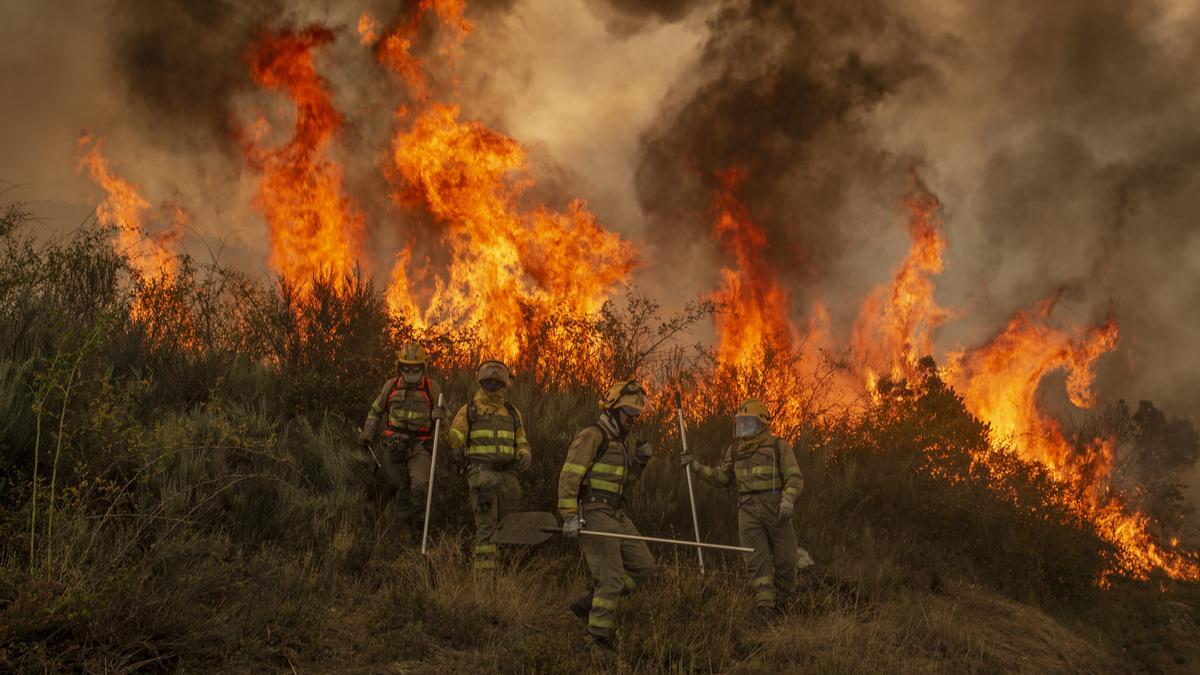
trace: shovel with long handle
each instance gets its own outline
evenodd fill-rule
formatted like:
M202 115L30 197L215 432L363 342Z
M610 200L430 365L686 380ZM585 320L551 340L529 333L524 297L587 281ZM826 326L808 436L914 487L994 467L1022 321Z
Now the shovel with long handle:
M690 464L685 467L687 484L693 524L695 543L700 544L700 536L697 512L693 486L692 472ZM675 398L683 454L688 454L688 448L685 422L682 409L681 397L680 393L676 391ZM705 569L702 546L696 548L701 573L703 574Z
M681 540L604 532L584 530L580 530L579 535L593 536L617 539L635 540L646 542L695 547L699 551L705 548L742 552L753 552L754 549L747 547L700 542L692 542ZM562 530L558 527L548 528L542 530L552 534L556 533L561 534Z
M547 540L554 534L561 534L562 530L553 514L546 512L520 512L510 514L503 519L492 536L491 543L513 545L537 545ZM579 535L630 540L690 547L705 548L741 552L753 552L751 548L745 547L653 537L594 531L584 529L579 531Z
M440 436L440 428L442 419L435 420L433 439L431 464L427 492L421 544L421 552L423 556L427 551L427 543L436 467L437 463L437 454ZM437 408L441 409L443 402L443 394L439 393L437 404Z

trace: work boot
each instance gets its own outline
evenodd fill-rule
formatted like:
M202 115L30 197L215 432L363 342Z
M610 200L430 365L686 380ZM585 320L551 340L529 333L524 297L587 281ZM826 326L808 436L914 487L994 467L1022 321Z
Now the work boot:
M612 655L616 653L615 644L612 638L591 634L594 646L604 655Z
M773 606L763 606L757 608L756 613L755 622L760 625L767 626L772 625L778 621L779 617L779 611Z
M588 594L577 599L570 603L568 607L571 612L580 620L587 621L591 609L593 593L589 592Z
M790 613L795 610L799 601L799 595L796 593L782 593L778 595L776 606L777 612L781 615L785 615Z

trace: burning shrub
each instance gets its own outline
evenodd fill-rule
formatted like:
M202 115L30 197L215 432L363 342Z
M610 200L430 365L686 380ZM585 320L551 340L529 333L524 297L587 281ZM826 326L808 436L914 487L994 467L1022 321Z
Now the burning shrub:
M39 247L15 237L9 228L0 265L0 306L7 314L0 335L13 356L0 371L0 445L5 471L4 549L19 598L6 608L7 645L29 662L91 668L95 664L35 656L40 633L25 610L39 604L71 608L53 615L55 644L91 643L109 664L227 665L238 641L227 629L289 632L244 654L245 662L284 662L290 650L318 646L329 623L300 599L328 588L358 589L403 556L377 514L375 485L364 460L352 450L353 428L391 367L394 347L415 336L430 346L453 407L472 391L474 364L489 352L469 326L460 331L423 331L388 313L383 292L357 276L269 286L183 258L171 279L148 280L131 274L99 228ZM775 391L786 410L777 429L795 443L807 486L797 505L800 539L818 561L815 588L834 589L837 612L970 581L1020 599L1061 607L1086 606L1098 597L1095 582L1122 562L1088 517L1074 506L1074 486L995 442L930 360L917 363L906 378L879 378L872 397L850 406L826 405L845 367L832 359L796 365L796 351L763 351L760 366L739 371L700 350L689 356L676 339L713 307L701 304L664 319L655 303L632 295L623 307L610 303L597 315L554 314L528 323L515 367L514 401L525 413L536 462L523 478L530 508L551 505L563 454L574 432L595 420L597 384L620 374L679 384L687 397L692 451L711 462L732 439L728 413L745 390ZM649 594L629 606L659 613L691 607L709 624L722 606L739 612L740 560L713 555L710 565L733 576L700 585L681 580L691 557L667 559L666 596ZM632 510L649 534L689 537L691 526L682 474L671 457L653 462L633 496ZM647 667L733 662L749 653L741 633L689 642L672 629L647 624L645 639L631 649ZM1170 451L1145 458L1146 467L1184 464L1195 450L1186 428L1144 407L1126 421L1131 440ZM436 490L434 535L448 545L470 523L464 481L443 474ZM544 552L551 589L527 579L513 587L517 597L548 603L577 590L560 546ZM698 496L704 538L728 543L736 538L734 497L704 488ZM494 606L464 597L433 602L434 590L425 589L425 607L447 626L463 620L500 639L489 623ZM669 390L660 387L644 421L653 444L665 455L678 447ZM438 631L414 633L412 615L391 626L417 650L445 643ZM522 647L537 663L558 664L559 641L530 640ZM268 594L233 589L253 578L259 585L283 568L284 586ZM66 316L93 317L86 327L68 325ZM235 593L242 610L219 614ZM541 611L522 606L529 621L543 621ZM697 605L688 593L716 593ZM34 468L29 448L44 462Z

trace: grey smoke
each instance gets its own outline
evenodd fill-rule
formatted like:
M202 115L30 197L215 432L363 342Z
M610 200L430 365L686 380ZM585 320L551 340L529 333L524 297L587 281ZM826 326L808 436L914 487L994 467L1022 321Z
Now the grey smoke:
M527 142L542 182L537 198L584 196L607 225L644 244L649 265L637 280L672 301L713 290L723 260L710 235L715 172L737 165L749 175L740 197L771 239L770 258L794 293L797 321L821 298L845 330L866 291L887 279L909 245L896 208L914 166L943 203L949 247L938 299L961 315L941 333L940 349L980 344L1014 312L1057 290L1066 289L1054 319L1065 326L1102 318L1111 305L1123 329L1119 352L1102 359L1098 388L1104 400L1150 398L1171 414L1200 419L1200 319L1200 236L1195 214L1200 213L1200 12L1186 2L1163 0L963 3L934 0L781 3L749 0L505 0L468 6L478 31L467 41L458 93L465 112ZM235 3L231 0L5 3L0 20L0 71L11 95L0 100L0 179L35 184L36 193L88 209L96 190L72 173L73 138L84 125L105 136L120 172L143 186L152 202L172 198L192 210L200 233L242 253L246 266L264 266L264 227L247 206L253 186L229 134L230 121L249 107L277 101L253 88L240 56L257 29L319 21L338 27L338 41L319 55L319 64L347 121L335 152L347 167L347 184L372 226L373 253L383 265L408 217L391 207L378 169L401 94L353 36L353 24L364 7L385 20L403 13L406 2Z
M1200 14L1180 3L1121 0L960 4L856 2L769 3L748 0L723 2L707 19L708 36L694 67L675 83L658 120L643 138L637 171L639 201L648 215L649 239L661 246L685 240L712 257L704 235L712 220L706 209L718 170L737 164L751 175L742 196L758 223L770 234L772 258L799 298L826 298L844 329L867 288L886 280L908 247L902 229L889 209L906 187L900 176L914 165L946 207L947 269L938 283L939 300L961 314L942 334L942 348L978 345L999 330L1013 312L1057 291L1067 290L1053 320L1065 327L1102 319L1111 305L1123 330L1119 351L1101 360L1098 388L1103 398L1153 399L1175 413L1200 418L1200 356L1193 347L1200 338L1200 235L1196 226L1200 207L1200 71L1196 71ZM798 318L807 312L806 302L797 302Z

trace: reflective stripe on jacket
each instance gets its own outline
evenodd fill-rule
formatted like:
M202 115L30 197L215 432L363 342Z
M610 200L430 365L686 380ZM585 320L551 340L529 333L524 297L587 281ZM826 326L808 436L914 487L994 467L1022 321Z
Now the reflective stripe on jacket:
M470 424L466 449L467 458L493 462L504 462L514 460L516 455L516 434L519 422L504 409L485 414L481 412Z
M530 450L520 411L506 403L502 397L490 396L482 390L475 395L472 403L462 406L455 416L447 436L448 443L455 448L464 449L468 459L486 462L503 463L514 461L518 453ZM469 413L473 404L475 415Z
M743 439L728 448L720 464L715 467L701 466L696 474L708 482L723 487L734 484L739 493L749 493L781 490L795 498L803 489L803 480L792 447L783 439L767 433L748 439Z
M559 480L557 509L564 517L576 513L580 497L589 494L618 499L622 497L629 484L638 477L644 465L635 459L635 451L642 441L634 432L627 434L624 440L618 438L616 426L605 412L598 423L584 428L577 434L568 450Z
M407 433L412 434L423 440L432 435L433 422L431 414L441 388L431 380L426 380L416 387L411 388L405 387L401 378L392 378L387 381L372 405L364 427L364 434L373 437L386 410L385 430L391 433Z

